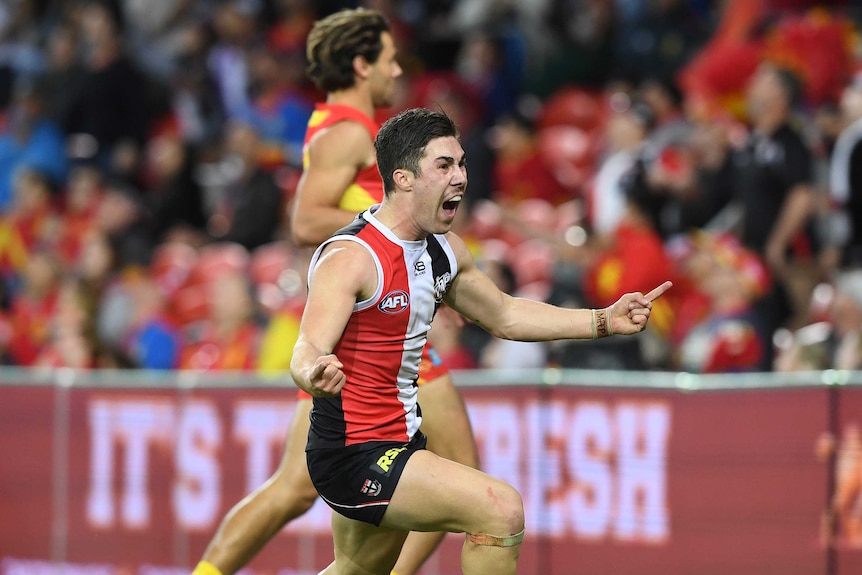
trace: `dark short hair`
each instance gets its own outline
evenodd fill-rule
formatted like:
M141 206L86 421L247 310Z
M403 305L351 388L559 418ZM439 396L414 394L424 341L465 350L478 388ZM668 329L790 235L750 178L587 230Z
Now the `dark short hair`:
M391 193L395 187L393 174L396 169L406 169L420 176L420 161L429 142L440 137L459 137L459 131L453 120L442 111L433 111L422 108L413 108L402 112L385 122L378 132L375 142L377 164L383 181L385 194Z
M354 84L353 59L357 56L361 56L370 63L375 63L379 57L383 47L381 34L390 31L389 21L380 12L359 8L336 12L316 22L307 38L306 51L308 62L307 75L319 88L327 92L351 88Z

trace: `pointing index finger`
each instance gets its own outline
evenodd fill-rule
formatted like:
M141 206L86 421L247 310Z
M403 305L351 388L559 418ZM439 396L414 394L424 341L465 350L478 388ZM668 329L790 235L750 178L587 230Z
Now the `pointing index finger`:
M671 281L667 281L662 284L654 289L644 296L647 300L651 302L657 299L663 295L673 285Z

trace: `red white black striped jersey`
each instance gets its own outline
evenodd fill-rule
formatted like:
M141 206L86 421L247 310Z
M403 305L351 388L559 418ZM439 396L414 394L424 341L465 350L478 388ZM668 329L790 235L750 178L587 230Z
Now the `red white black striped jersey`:
M376 441L410 441L421 425L421 412L417 403L417 376L422 352L433 317L457 271L455 254L444 235L430 235L422 241L403 241L374 217L372 207L317 248L309 268L314 270L324 246L335 241L355 241L370 252L377 268L378 284L375 294L366 300L357 302L340 340L333 352L343 364L347 381L340 395L332 398L314 398L308 448L333 447Z

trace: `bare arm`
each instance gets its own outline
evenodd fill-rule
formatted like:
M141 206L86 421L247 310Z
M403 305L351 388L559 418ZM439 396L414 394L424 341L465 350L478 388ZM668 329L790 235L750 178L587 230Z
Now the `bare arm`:
M801 184L794 187L782 205L779 216L767 242L765 249L765 254L770 265L776 271L782 270L784 266L786 249L797 233L802 229L812 212L814 203L814 192L810 185Z
M618 301L606 310L599 310L598 316L590 309L566 309L527 299L513 297L499 290L490 278L478 269L463 241L452 233L448 238L456 254L459 271L446 296L447 304L497 337L521 341L545 341L563 339L590 339L595 335L633 334L643 330L648 322L653 300L659 297L672 286L671 282L666 282L646 295L638 292L623 295ZM601 324L603 313L608 321L607 333L603 334Z
M343 193L354 182L358 172L372 163L374 156L373 143L367 130L356 122L344 121L336 124L314 138L310 144L308 162L298 185L292 208L290 221L293 240L299 246L317 246L337 230L349 224L357 214L338 207Z
M353 242L343 241L328 246L312 273L309 292L290 366L292 378L299 387L314 396L331 396L339 394L346 380L340 362L333 352L351 315L355 302L365 299L375 290L378 281L377 273L370 254L361 246Z

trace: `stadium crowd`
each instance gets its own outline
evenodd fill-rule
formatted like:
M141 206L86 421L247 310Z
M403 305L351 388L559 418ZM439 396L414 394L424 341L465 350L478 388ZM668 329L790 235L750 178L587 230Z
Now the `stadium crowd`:
M606 307L625 292L644 290L671 277L676 285L656 306L644 337L552 344L501 342L446 312L428 336L452 369L562 366L604 369L678 369L697 372L862 368L862 55L858 33L861 13L842 1L746 0L370 0L363 4L385 12L392 23L403 69L397 104L379 119L414 105L443 109L458 122L469 161L468 208L460 210L458 228L491 278L506 291L567 306ZM4 365L84 368L115 367L217 370L286 370L298 329L309 250L294 248L286 215L302 168L302 144L307 120L321 95L305 77L305 38L315 19L358 2L340 0L9 0L0 5L0 348Z

